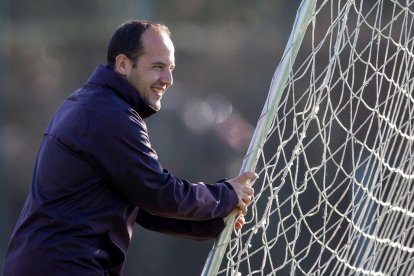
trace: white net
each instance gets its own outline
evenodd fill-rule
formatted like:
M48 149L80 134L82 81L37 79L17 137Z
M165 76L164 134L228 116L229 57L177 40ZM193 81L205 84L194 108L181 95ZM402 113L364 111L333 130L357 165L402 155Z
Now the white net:
M410 0L327 0L318 2L278 107L278 112L266 139L256 170L261 175L255 186L256 195L242 232L234 234L230 240L218 274L225 275L414 275L414 142L414 50L414 1Z

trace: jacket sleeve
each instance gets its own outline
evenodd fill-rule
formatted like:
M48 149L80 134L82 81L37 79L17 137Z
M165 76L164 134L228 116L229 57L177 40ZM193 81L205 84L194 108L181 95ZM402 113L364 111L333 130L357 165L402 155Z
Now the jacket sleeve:
M219 218L201 221L184 220L173 218L162 217L153 215L142 209L139 210L136 220L137 223L148 230L160 232L166 234L170 234L190 239L197 240L205 240L214 238L218 236L220 232L224 229L225 224L222 218Z
M86 157L102 176L131 203L152 213L160 216L190 220L207 220L227 216L236 206L238 201L237 196L230 184L223 182L214 184L194 183L178 178L162 167L155 152L150 145L146 126L142 119L138 117L130 118L137 113L127 110L115 112L88 112L88 125L87 129L88 143L85 147Z

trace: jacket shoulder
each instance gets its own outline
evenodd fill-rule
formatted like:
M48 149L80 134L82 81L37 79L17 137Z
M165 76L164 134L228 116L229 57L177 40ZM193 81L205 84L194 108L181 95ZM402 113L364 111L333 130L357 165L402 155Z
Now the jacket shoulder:
M83 144L87 143L91 143L90 139L96 139L101 134L110 132L128 136L133 136L140 135L143 139L149 143L146 124L136 111L114 94L104 88L95 85L87 84L69 96L54 115L45 132L46 135L52 135L68 146L76 150L81 150Z

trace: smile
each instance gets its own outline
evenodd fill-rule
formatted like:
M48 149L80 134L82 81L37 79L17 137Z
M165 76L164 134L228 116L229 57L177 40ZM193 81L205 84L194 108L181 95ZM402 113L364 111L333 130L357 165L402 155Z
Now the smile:
M150 88L153 89L151 90L158 94L162 94L165 90L164 88L154 87Z

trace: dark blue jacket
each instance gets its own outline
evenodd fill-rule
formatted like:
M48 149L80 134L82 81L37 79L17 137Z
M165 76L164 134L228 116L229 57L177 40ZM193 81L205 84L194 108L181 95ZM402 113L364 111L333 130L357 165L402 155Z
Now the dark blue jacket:
M193 183L177 178L161 166L149 141L147 129L143 119L156 112L142 101L138 92L125 80L113 71L99 65L86 84L68 98L55 114L45 132L35 165L32 184L22 212L12 235L5 260L4 276L37 275L120 275L135 222L149 229L196 239L214 238L224 227L222 217L230 213L237 205L237 196L230 184L223 182L212 184Z

